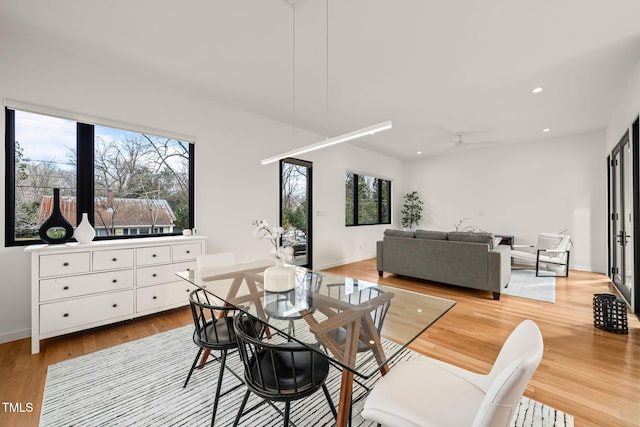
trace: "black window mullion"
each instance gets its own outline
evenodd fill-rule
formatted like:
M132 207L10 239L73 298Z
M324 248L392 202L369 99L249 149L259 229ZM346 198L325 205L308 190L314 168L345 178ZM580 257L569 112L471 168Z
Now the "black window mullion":
M353 225L359 225L359 217L358 213L359 207L359 202L358 198L359 190L358 192L359 184L359 175L354 173L353 176L354 183L353 188L353 199L354 203L353 212Z
M9 246L15 243L15 182L15 174L16 170L15 163L16 159L15 152L15 111L5 107L5 142L6 146L5 169L5 200L6 212L12 214L5 214L5 246Z
M94 126L82 123L77 123L77 139L76 143L77 157L77 171L76 190L77 194L76 201L76 216L78 223L81 219L83 213L87 213L89 221L94 226L94 215L95 201L94 192L95 188L94 171L94 162L95 158L94 151Z
M383 181L382 179L376 178L377 194L377 207L378 205L377 214L377 223L380 224L382 223L382 215L383 195L382 190L383 184L382 186Z

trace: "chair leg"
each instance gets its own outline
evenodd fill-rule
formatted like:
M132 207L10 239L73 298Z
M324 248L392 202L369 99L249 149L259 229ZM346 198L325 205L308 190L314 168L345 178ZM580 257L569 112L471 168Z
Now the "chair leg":
M285 403L284 422L284 427L288 427L289 423L290 407L290 401L286 401Z
M198 360L204 348L200 347L198 352L195 358L187 377L185 382L183 386L183 388L186 388L187 385L193 372L195 369L198 362Z
M322 388L329 405L334 417L334 419L337 419L337 412L328 390L325 383L324 385L323 383Z
M238 413L234 422L233 427L237 427L245 407L250 394L250 390L247 390L239 408Z
M221 352L220 369L218 377L218 381L214 401L213 412L212 417L211 426L214 426L215 419L222 383L225 366L226 362L227 350L222 350Z

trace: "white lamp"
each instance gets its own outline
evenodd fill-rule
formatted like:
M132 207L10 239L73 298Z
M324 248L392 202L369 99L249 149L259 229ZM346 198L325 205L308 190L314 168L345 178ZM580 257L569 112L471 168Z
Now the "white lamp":
M371 135L384 130L392 128L392 121L386 121L357 130L331 138L299 148L288 151L262 160L260 164L265 165L277 161L284 158L291 157L306 153L340 143L359 138L367 135Z

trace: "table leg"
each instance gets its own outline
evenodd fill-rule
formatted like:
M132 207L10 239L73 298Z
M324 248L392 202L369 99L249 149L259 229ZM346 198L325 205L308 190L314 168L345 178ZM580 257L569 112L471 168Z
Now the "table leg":
M201 357L200 363L197 368L200 369L203 367L211 352L211 349L207 348L206 348Z
M339 403L338 404L338 411L336 423L337 427L345 427L348 425L349 421L351 407L354 373L346 369L343 369L341 382Z

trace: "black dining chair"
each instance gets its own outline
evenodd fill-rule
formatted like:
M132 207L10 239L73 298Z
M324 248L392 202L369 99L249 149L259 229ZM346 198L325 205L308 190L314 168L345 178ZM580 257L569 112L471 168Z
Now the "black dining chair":
M230 370L230 372L240 380L239 384L221 394L221 389L228 351L237 349L238 345L233 325L233 316L238 310L232 307L211 304L213 297L203 289L196 289L189 294L189 300L195 328L193 335L193 341L199 348L183 387L186 387L194 371L203 352L220 351L219 357L211 353L212 359L207 362L201 362L200 367L215 361L220 362L220 367L214 401L211 425L214 425L218 404L220 397L242 386L243 382L242 378Z
M336 284L329 284L326 286L328 295L334 298L349 302L354 305L361 305L385 292L377 287L363 287L355 283L350 291L347 291L347 287L341 282ZM392 300L388 300L371 311L372 319L379 336L380 335L384 321L390 306ZM337 328L329 333L333 340L340 343L346 339L347 331L343 328ZM360 353L368 350L371 348L363 341L359 339L357 351Z
M237 426L242 416L249 397L252 392L269 403L276 402L284 402L284 426L288 427L289 423L291 402L305 398L322 388L335 419L337 413L325 383L329 370L329 363L326 357L295 342L273 343L261 339L265 324L260 321L260 326L251 321L252 317L243 312L239 312L234 319L234 327L238 345L240 357L244 365L244 373L247 389L233 425Z

